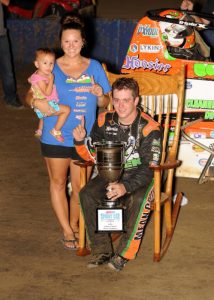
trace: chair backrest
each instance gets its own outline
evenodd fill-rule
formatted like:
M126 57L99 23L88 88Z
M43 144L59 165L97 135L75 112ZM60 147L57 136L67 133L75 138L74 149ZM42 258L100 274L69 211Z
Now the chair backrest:
M111 84L117 79L121 77L132 77L139 83L139 90L141 97L141 105L144 111L149 114L159 122L163 127L164 134L161 164L165 162L171 162L176 161L177 156L180 133L184 100L185 76L185 67L183 64L179 73L174 75L163 75L150 72L145 72L133 71L127 74L115 74L108 71L105 65L103 65L104 68L110 83ZM111 102L109 108L109 109L113 108Z

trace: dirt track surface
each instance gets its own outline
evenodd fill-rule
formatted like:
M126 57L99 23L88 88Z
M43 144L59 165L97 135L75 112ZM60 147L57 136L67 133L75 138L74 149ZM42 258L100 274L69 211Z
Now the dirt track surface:
M1 145L0 150L1 163L0 174L0 276L0 299L5 300L107 300L156 300L184 300L213 300L214 289L213 252L214 254L213 227L214 204L213 199L213 183L209 182L199 186L197 181L192 179L178 179L177 190L184 191L189 201L188 205L182 207L173 240L170 248L166 256L159 264L152 261L153 233L153 217L149 222L143 242L137 259L129 263L121 273L115 273L106 266L90 270L85 267L89 257L78 257L74 251L65 251L60 242L61 233L50 205L48 190L48 179L43 160L40 155L39 143L33 136L37 121L32 111L28 108L21 110L16 110L5 107L2 98L2 92L0 92ZM32 70L17 70L18 88L22 99L27 89L26 79Z

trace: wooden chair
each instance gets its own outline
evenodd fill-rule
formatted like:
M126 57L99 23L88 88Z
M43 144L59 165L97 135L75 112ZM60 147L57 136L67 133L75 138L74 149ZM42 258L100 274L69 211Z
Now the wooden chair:
M181 66L180 73L175 75L162 75L150 72L145 72L133 71L128 74L115 74L108 71L105 65L103 65L111 85L116 79L123 77L132 77L138 82L141 96L141 105L144 111L156 119L163 127L164 133L162 157L160 165L152 168L154 171L154 200L152 208L154 212L154 261L160 261L167 250L171 241L174 231L179 211L182 198L182 193L177 193L176 197L173 202L173 182L175 169L182 163L176 159L178 150L184 98L185 74L185 67ZM162 214L161 208L164 207L164 214ZM165 230L165 235L161 232ZM163 177L165 178L164 183L163 182Z

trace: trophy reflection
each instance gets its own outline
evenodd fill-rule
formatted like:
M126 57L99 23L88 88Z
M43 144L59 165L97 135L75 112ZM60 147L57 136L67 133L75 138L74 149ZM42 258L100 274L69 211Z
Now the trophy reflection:
M134 141L135 141L133 137L130 137L128 143L114 141L116 142L109 141L90 143L90 144L95 150L96 155L95 157L95 161L98 173L106 182L111 183L119 181L121 176L123 172L125 163L128 158L129 157L125 157L125 153L128 147L131 146L133 147ZM96 215L97 221L96 232L117 232L124 231L123 226L123 221L124 209L120 202L120 198L113 200L107 198L107 196L101 200L101 205L97 208ZM106 187L109 185L107 183Z

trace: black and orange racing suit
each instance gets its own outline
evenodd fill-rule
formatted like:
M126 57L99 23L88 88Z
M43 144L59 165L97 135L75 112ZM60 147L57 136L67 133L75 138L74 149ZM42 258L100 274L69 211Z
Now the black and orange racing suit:
M118 121L118 116L116 112L105 112L100 114L92 129L91 136L93 142L110 141L120 141L127 142L130 135L134 136L136 140L135 146L125 165L124 171L119 183L123 183L127 191L126 195L122 197L122 202L126 208L124 214L124 220L125 232L123 233L118 246L114 251L127 259L134 259L138 251L146 223L149 217L151 201L154 195L153 186L153 172L149 167L150 164L157 164L160 162L162 139L162 132L158 123L154 121L151 117L139 110L137 116L133 123L129 126L121 125ZM94 179L90 180L80 193L80 203L84 217L88 236L91 249L93 254L108 253L112 252L111 236L107 233L95 233L96 229L96 208L101 204L101 200L105 197L106 190L105 189L106 181L98 175ZM75 142L77 152L83 159L87 160L91 159L87 149L82 142Z

